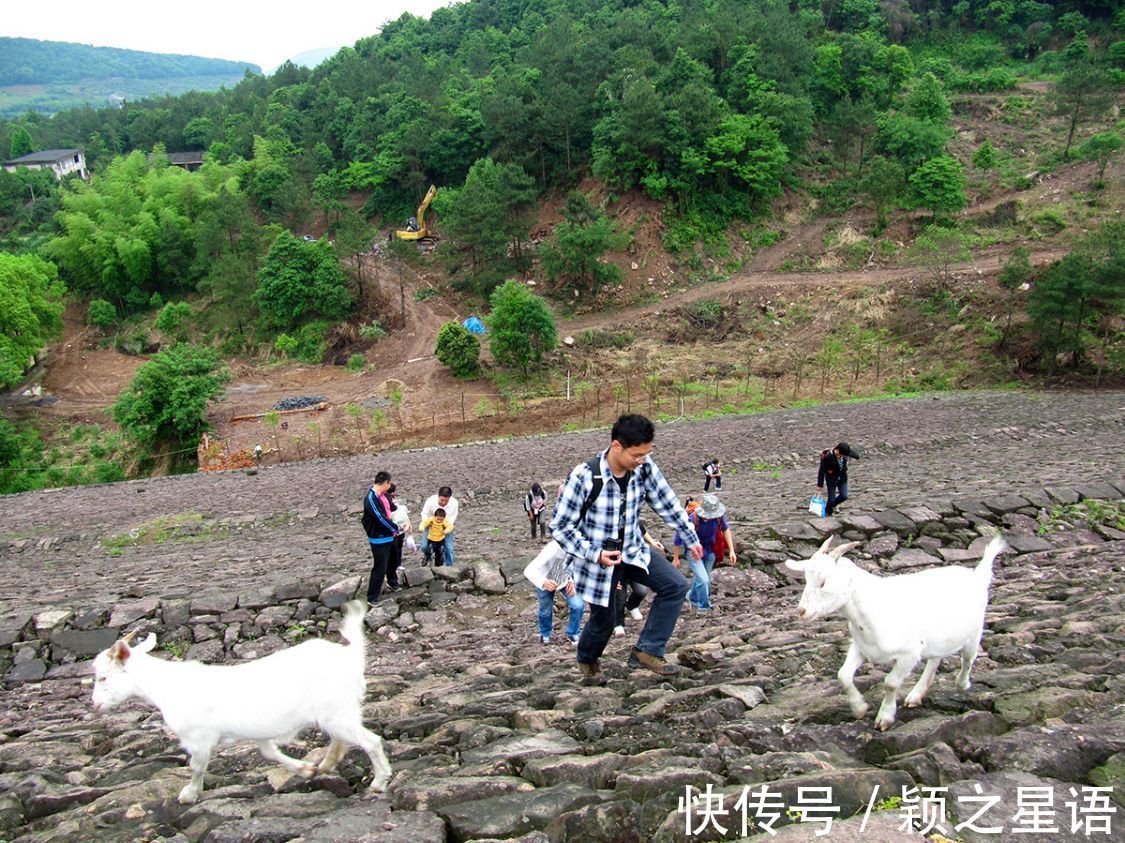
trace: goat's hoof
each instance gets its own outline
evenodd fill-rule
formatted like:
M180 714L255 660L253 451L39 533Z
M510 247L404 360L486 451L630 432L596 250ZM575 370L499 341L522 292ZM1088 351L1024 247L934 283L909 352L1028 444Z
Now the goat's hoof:
M857 719L864 719L869 710L869 706L864 705L862 706L853 706L851 709L853 716Z
M878 718L875 722L876 728L880 731L886 731L894 724L894 718Z
M383 776L373 779L369 786L368 790L374 793L381 793L385 791L387 784L389 780L389 776Z
M178 802L185 805L194 804L198 799L199 794L189 785L184 787L180 792L178 796Z
M917 698L910 696L905 699L903 705L908 708L915 708L921 705L922 697L917 697Z
M302 763L296 774L302 778L309 779L315 775L317 771L317 766L311 763Z
M967 680L963 683L957 683L957 686L960 690L965 691L969 690L971 686L971 682Z

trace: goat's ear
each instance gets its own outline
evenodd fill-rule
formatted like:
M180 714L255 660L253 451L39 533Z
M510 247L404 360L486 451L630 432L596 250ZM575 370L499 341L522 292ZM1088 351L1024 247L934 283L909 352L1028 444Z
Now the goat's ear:
M791 570L799 572L803 572L807 570L809 564L809 560L786 559L784 565Z
M156 637L154 633L149 633L145 640L140 643L133 648L134 651L140 653L148 653L156 646Z
M118 640L113 644L109 650L109 658L113 661L117 662L122 665L126 663L132 652L128 644L123 640Z
M856 547L861 543L857 541L852 541L836 547L827 553L833 559L838 560L847 552Z

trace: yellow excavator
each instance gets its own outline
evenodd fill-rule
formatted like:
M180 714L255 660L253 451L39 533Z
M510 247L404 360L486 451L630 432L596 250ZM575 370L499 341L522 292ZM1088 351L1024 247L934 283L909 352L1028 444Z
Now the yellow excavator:
M428 238L433 239L435 235L426 228L424 217L426 211L436 195L436 186L431 185L423 200L417 209L415 216L410 218L407 224L407 228L403 230L396 230L395 235L399 240L416 241Z

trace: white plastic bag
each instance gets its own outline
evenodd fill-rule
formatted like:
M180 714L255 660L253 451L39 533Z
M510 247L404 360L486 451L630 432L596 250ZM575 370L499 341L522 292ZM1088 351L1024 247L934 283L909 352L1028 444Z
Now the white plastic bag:
M810 513L812 513L818 517L825 517L826 513L826 498L822 495L817 494L810 498L808 509Z
M404 544L406 548L413 552L417 552L418 548L415 539L413 535L409 535L404 539Z

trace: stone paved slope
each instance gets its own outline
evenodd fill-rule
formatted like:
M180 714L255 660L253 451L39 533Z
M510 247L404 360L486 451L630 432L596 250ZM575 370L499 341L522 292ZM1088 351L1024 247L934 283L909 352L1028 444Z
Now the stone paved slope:
M560 475L605 438L599 433L270 469L253 476L187 477L2 499L0 523L22 537L0 540L6 621L0 621L0 671L7 679L0 715L0 841L202 841L377 840L387 843L505 840L533 843L740 839L736 801L746 786L767 787L791 808L804 787L831 787L838 820L830 837L813 838L814 825L789 825L777 840L908 840L899 811L878 813L861 835L863 812L876 785L879 802L910 787L943 787L953 820L964 820L978 787L1001 798L989 820L1006 830L999 838L964 829L949 839L1045 841L1125 838L1119 815L1104 836L1071 831L1067 805L1098 784L1125 788L1125 596L1125 532L1085 522L1078 510L1051 522L1042 507L1087 497L1086 514L1118 508L1125 493L1125 395L995 393L828 407L659 429L658 457L682 492L698 486L698 467L713 451L738 464L724 491L749 568L718 572L713 613L683 615L669 653L685 672L667 680L623 664L638 627L612 641L604 662L611 681L602 689L578 688L572 648L537 643L531 591L518 572L535 547L521 535L518 495L533 464L538 480ZM411 587L371 609L365 720L385 737L396 775L387 796L366 796L367 760L353 750L336 775L298 782L244 746L216 753L203 802L187 809L174 801L186 778L183 754L153 711L136 704L96 717L89 709L88 662L73 660L98 637L135 626L206 660L234 661L271 651L308 632L334 637L334 605L361 585L368 564L353 512L365 479L381 465L427 491L445 477L466 496L458 568L448 572L408 566ZM891 574L949 561L972 564L992 530L1003 529L1016 551L998 560L981 654L968 692L953 687L951 658L921 708L899 710L899 722L885 734L851 717L835 677L849 638L842 619L799 625L795 611L801 584L779 564L833 533L861 543L851 556L868 569ZM843 437L866 448L852 475L856 499L835 519L810 519L802 509L813 479L816 449ZM724 794L727 831L686 835L677 804L688 786ZM152 545L117 546L106 539L131 527L190 512L200 514ZM1050 795L1059 832L1017 833L1020 794ZM882 671L865 666L858 685L875 702ZM324 737L313 731L296 742L294 754L322 753Z
M415 515L423 498L448 482L463 502L457 549L461 560L513 560L528 556L520 498L532 480L558 480L607 441L606 428L592 432L266 468L257 474L194 475L0 497L0 561L9 585L0 596L0 616L58 605L111 604L128 592L181 595L209 591L255 591L303 576L320 579L366 572L370 564L356 515L366 484L381 467L390 470ZM681 495L701 491L701 464L716 454L728 463L723 495L737 529L759 528L800 515L814 487L818 449L843 439L864 448L865 458L852 467L852 507L870 511L942 497L997 495L1034 485L1071 485L1125 474L1125 393L1118 391L1079 393L1010 392L945 394L906 400L831 405L704 422L659 425L655 457ZM162 518L197 517L193 539L119 548L112 556L99 542Z

